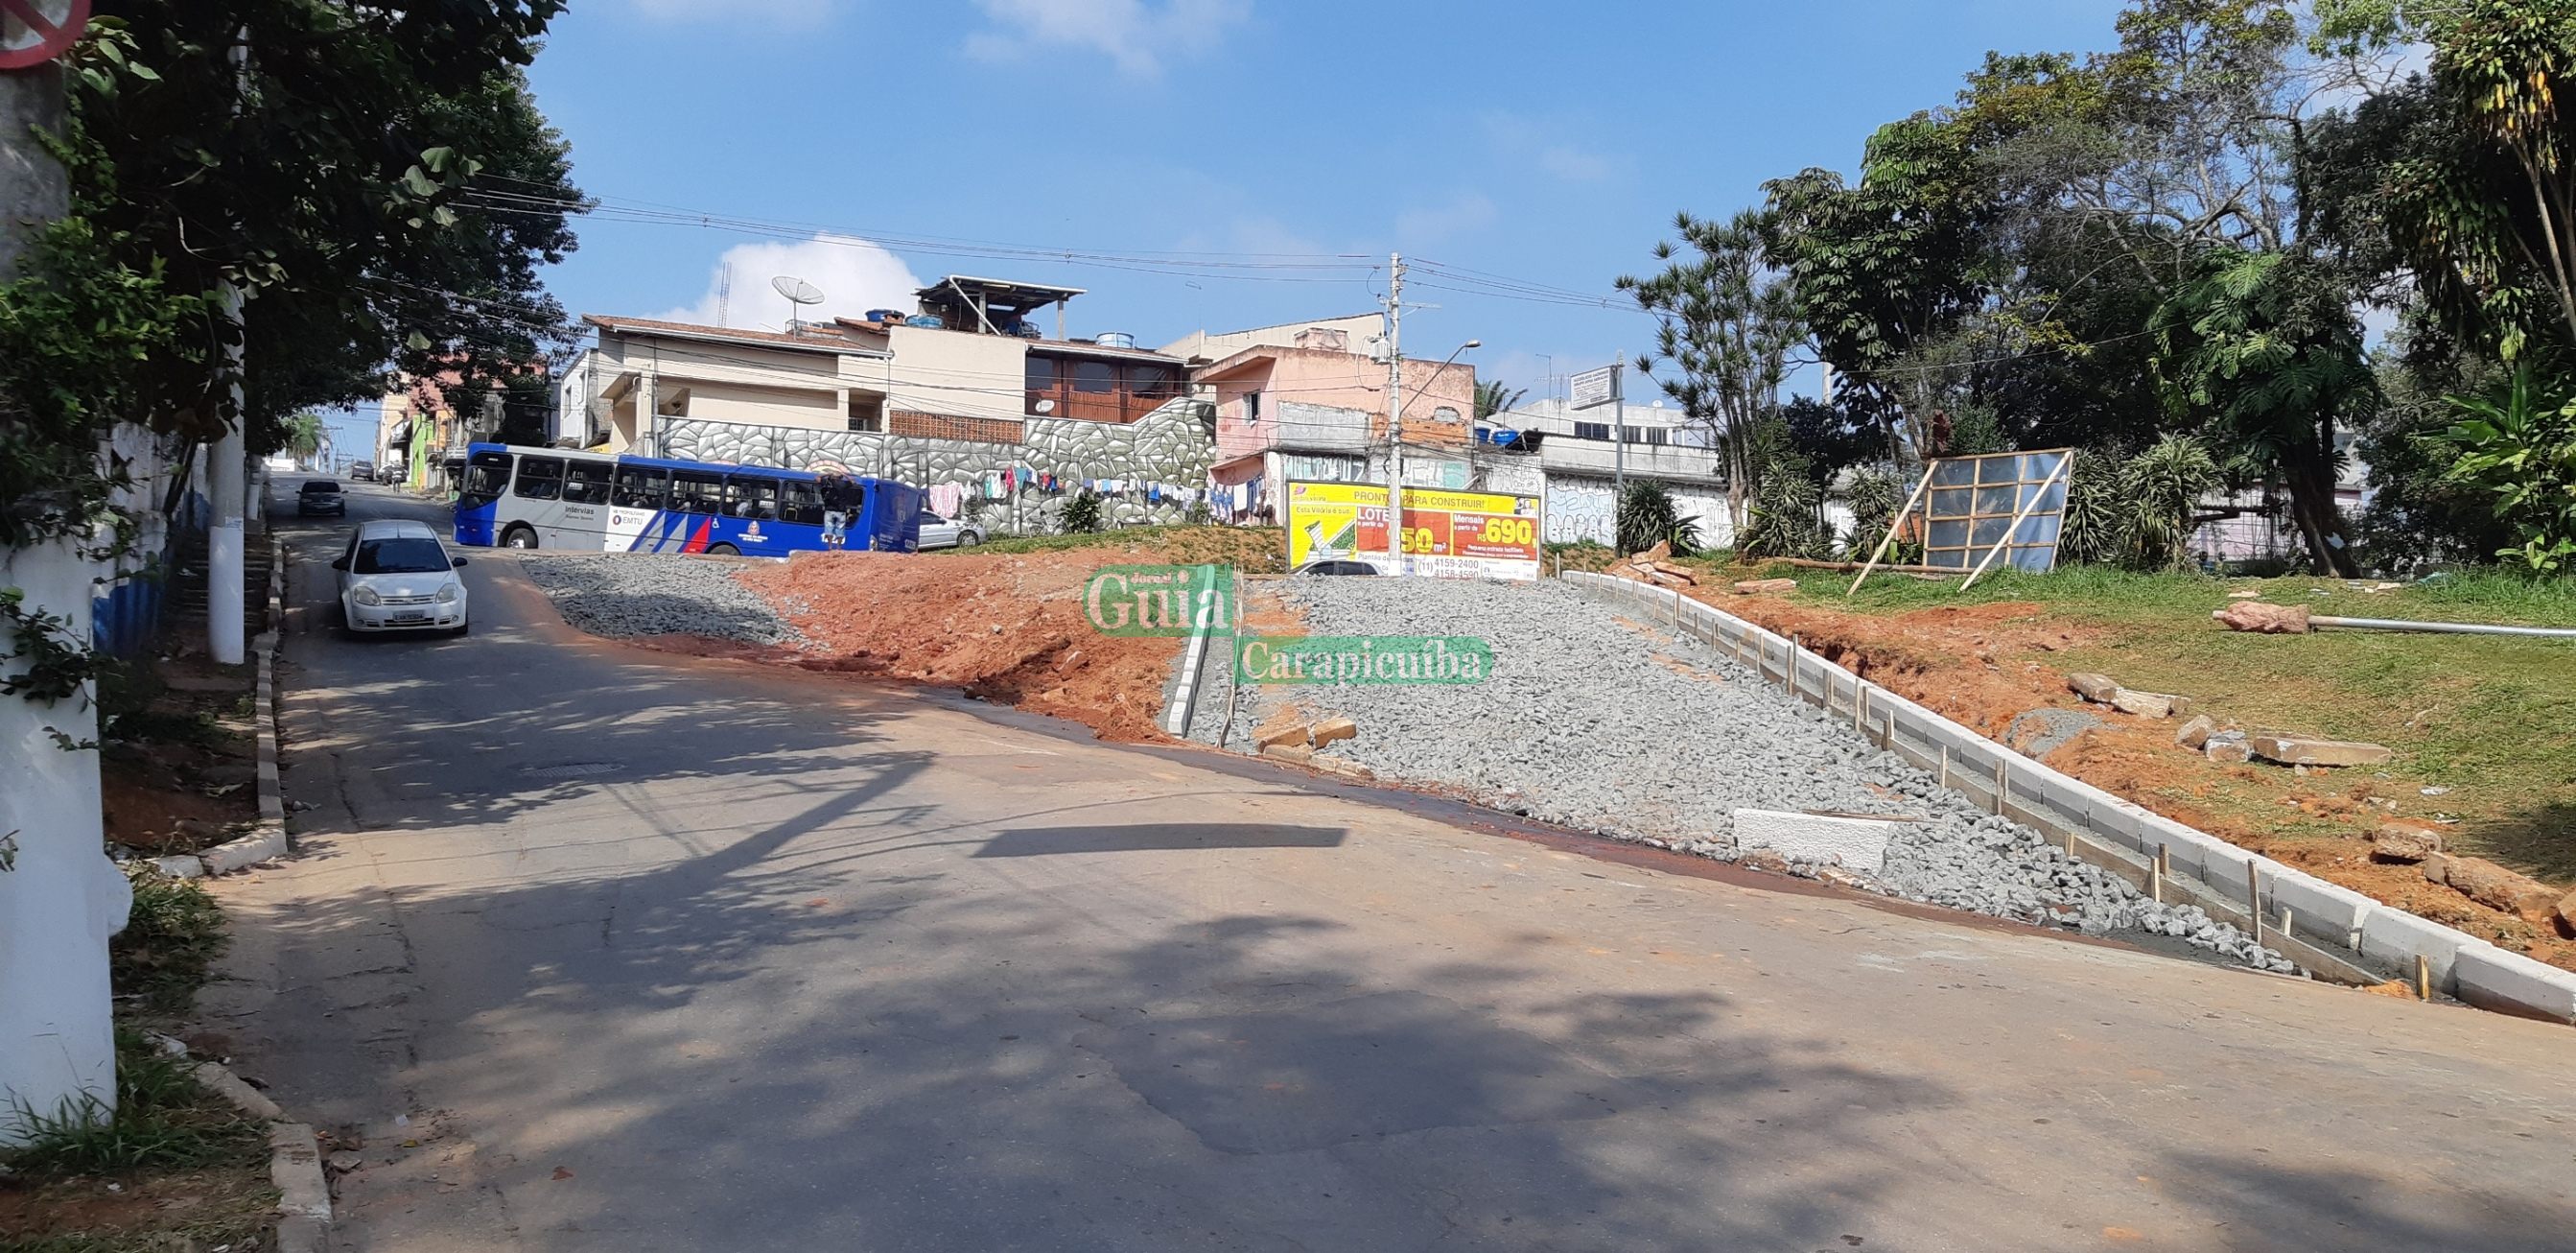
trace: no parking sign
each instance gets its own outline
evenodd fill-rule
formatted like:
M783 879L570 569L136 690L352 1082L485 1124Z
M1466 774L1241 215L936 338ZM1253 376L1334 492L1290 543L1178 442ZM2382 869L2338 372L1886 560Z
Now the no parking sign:
M90 0L0 0L0 70L20 70L40 65L62 54L83 34L90 15Z

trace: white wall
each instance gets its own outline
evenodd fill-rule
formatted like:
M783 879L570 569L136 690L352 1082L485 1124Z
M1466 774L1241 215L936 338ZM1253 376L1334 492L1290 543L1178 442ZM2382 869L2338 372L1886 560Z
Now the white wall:
M83 694L46 706L12 694L0 700L0 833L15 832L14 868L0 872L0 1145L18 1142L15 1111L22 1107L50 1114L87 1093L114 1102L113 1058L106 942L124 923L132 900L128 883L104 855L98 756L93 749L65 751L49 728L83 741L96 739L98 718ZM91 581L100 569L60 543L36 549L0 550L0 585L25 588L29 608L43 608L69 619L71 634L86 642L91 630Z

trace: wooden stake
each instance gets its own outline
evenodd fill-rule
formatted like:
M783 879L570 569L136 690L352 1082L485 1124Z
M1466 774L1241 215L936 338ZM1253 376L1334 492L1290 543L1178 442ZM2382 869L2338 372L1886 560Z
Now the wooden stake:
M1867 739L1866 719L1867 701L1867 682L1855 674L1855 698L1854 721L1855 729L1861 731Z
M2261 909L2258 863L2248 861L2246 870L2249 894L2249 915L2252 921L2252 938L2258 948L2264 946L2265 921Z
M2414 962L2415 966L2416 988L2419 1000L2430 1001L2432 994L2432 984L2429 959L2421 954L2416 954Z
M2009 757L1998 757L1996 764L1995 791L1995 813L1999 816L2004 816L2009 794L2009 776L2008 769Z
M1939 771L1939 784L1945 790L1951 787L1950 772L1951 759L1949 746L1945 743L1940 748Z
M2167 846L2160 844L2151 865L2150 886L2151 899L2158 903L2163 903L2163 887L2168 865L2168 855Z
M1887 532L1846 593L1847 598L1854 594L1882 559L1917 502L1924 496L1932 479L1934 460L1927 460L1924 473L1913 494L1893 518Z
M1963 593L1984 575L1997 557L2010 546L2019 528L2045 496L2050 486L2070 471L2074 452L2068 451L2058 466L2038 484L2029 501L2021 507L1996 545L1959 589Z

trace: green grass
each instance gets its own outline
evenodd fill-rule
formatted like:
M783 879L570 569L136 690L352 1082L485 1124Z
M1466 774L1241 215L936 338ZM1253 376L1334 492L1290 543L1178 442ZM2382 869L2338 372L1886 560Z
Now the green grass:
M142 1007L155 1014L184 1016L226 941L220 910L210 895L196 882L163 875L144 862L131 862L125 867L134 894L127 925L110 943L111 983L120 994L139 996Z
M25 1133L25 1144L0 1155L14 1176L36 1180L125 1173L154 1169L194 1170L244 1160L246 1155L265 1160L265 1127L197 1082L184 1059L164 1056L137 1030L121 1027L116 1038L117 1101L111 1112L95 1096L48 1111L18 1106L14 1118Z
M1776 567L1712 569L1713 577L1795 576L1802 603L1875 615L2000 602L2029 602L2038 621L2082 629L2083 644L2055 651L1997 655L1998 663L2036 662L2055 671L2099 670L2129 687L2194 695L2206 712L2247 727L2386 743L2400 754L2385 772L2344 771L2299 781L2324 791L2369 784L2412 817L2456 816L2454 832L2466 847L2554 882L2576 881L2576 642L2324 628L2303 637L2232 633L2209 619L2234 590L2252 588L2273 604L2305 604L2318 614L2359 618L2576 627L2576 579L2541 580L2502 571L2472 571L2374 594L2339 580L2299 577L2257 580L2077 567L2041 575L2004 570L1962 594L1955 583L1875 574L1857 595L1844 599L1852 575ZM2281 789L2219 787L2187 800L2278 836L2354 833L2280 805Z

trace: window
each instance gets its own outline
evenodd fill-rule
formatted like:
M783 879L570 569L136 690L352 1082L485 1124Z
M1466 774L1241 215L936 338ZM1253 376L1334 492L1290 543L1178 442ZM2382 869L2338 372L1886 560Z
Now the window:
M664 508L668 489L668 473L661 470L637 468L621 468L616 475L612 498L618 508L658 510Z
M673 511L711 515L722 514L724 506L724 477L717 474L687 471L677 471L672 474L669 509Z
M359 542L356 550L351 572L362 575L442 572L451 569L451 563L441 545L434 539L426 537L403 537Z
M466 474L460 486L460 506L473 510L496 499L509 483L514 459L510 453L475 453L469 463Z
M880 396L854 395L850 398L847 419L847 429L854 432L877 432L884 430L884 399Z
M1139 397L1164 398L1177 394L1177 377L1170 367L1159 365L1141 365L1131 364L1123 367L1122 374L1126 390Z
M538 500L555 500L561 497L563 488L564 462L559 458L524 457L520 460L513 493L516 497Z
M726 513L731 516L757 520L776 519L779 481L767 477L735 476L727 480Z
M610 483L613 467L607 463L593 462L569 462L561 499L567 503L590 505L608 504L610 492Z
M1075 363L1074 390L1082 393L1103 394L1115 391L1116 368L1112 363L1100 361L1083 361Z
M1257 424L1261 418L1261 393L1257 391L1246 393L1244 400L1244 420L1249 424Z
M1027 390L1034 392L1047 392L1055 390L1059 382L1058 363L1056 359L1032 354L1025 359L1025 385Z
M1574 437L1580 439L1606 441L1611 438L1608 423L1586 422L1577 421L1574 425Z
M782 521L807 525L822 525L824 508L820 484L814 481L791 480L781 483L779 516Z
M1669 435L1667 428L1650 428L1628 427L1624 429L1629 443L1659 446L1667 444Z

